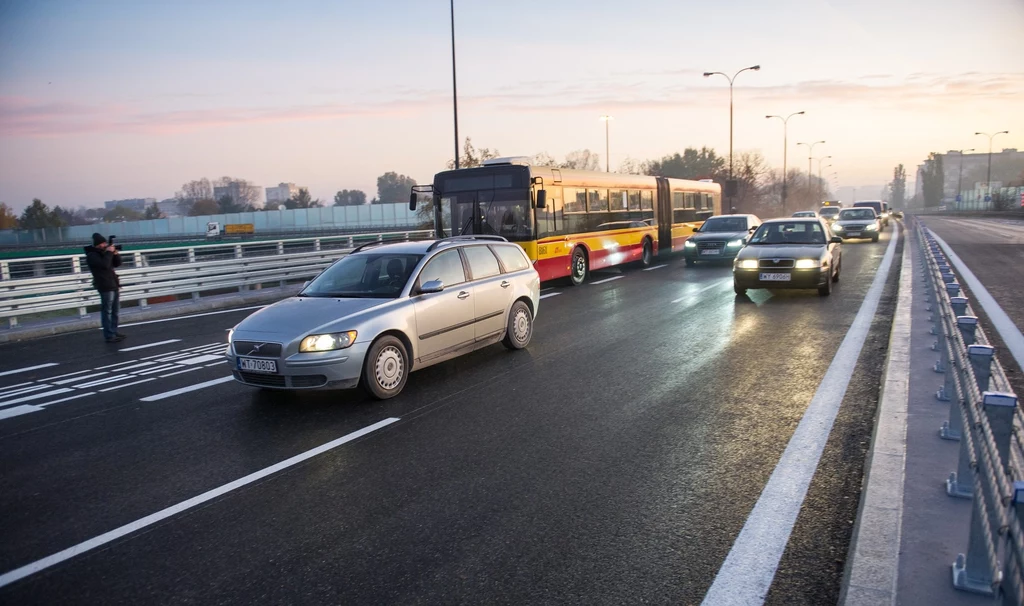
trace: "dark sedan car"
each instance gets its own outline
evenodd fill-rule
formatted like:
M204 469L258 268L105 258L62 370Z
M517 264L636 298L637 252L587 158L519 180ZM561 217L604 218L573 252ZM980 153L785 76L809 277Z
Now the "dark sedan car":
M695 234L688 239L684 245L684 253L686 265L693 266L698 260L703 261L730 259L734 258L745 242L751 231L758 227L762 223L755 215L739 214L712 216L706 220L701 227L694 230Z
M747 289L764 288L817 289L820 296L831 295L833 283L839 280L841 268L841 239L832 235L826 224L817 219L788 218L767 221L760 226L734 260L734 289L737 294L745 294Z

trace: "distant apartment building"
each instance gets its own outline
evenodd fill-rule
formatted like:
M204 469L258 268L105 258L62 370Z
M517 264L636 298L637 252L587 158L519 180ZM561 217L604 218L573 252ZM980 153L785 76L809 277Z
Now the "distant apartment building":
M960 154L959 150L951 150L941 155L943 166L943 202L955 201L958 193L972 191L979 188L984 188L986 184L984 181L989 162L989 154L985 152ZM1014 148L1006 148L1001 151L992 153L992 165L996 167L992 179L993 189L1005 185L999 178L999 167L1010 167L1011 175L1015 176L1024 170L1024 153ZM923 196L923 174L924 164L918 166L914 193L919 196Z
M280 183L277 187L266 187L266 201L268 205L279 205L284 203L291 198L298 194L300 188L293 183Z
M240 181L233 181L221 186L214 186L213 191L215 200L219 201L226 197L230 198L235 204L244 204L249 200L248 193L249 188L255 189L257 197L259 188ZM258 206L258 200L255 201Z
M182 210L180 207L180 200L176 198L169 198L156 203L157 206L162 215L166 218L184 216Z
M144 212L147 207L157 202L155 198L138 198L134 199L112 200L103 202L106 210L112 210L119 206L124 209L128 209L140 212Z

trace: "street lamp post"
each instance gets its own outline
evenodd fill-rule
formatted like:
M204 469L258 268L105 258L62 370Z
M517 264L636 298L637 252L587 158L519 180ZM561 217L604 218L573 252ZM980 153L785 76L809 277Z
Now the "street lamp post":
M455 149L454 162L454 168L459 170L459 146L458 123L457 100L456 69L455 37L454 28L454 0L450 0L451 28L452 66L453 96L454 128L454 145Z
M812 168L813 150L816 145L825 143L824 139L812 143L798 142L797 146L803 145L808 147L808 191L813 202L813 190L811 185L812 177Z
M833 158L830 155L828 156L824 156L814 159L819 162L819 169L818 173L819 179L819 184L822 180L822 171L823 167L822 165L824 160ZM827 168L832 166L830 164L824 167Z
M733 179L733 84L736 77L741 73L745 71L760 71L760 65L753 66L741 69L732 76L722 72L704 72L702 76L707 77L714 75L721 75L727 79L729 83L730 105L730 124L729 128L730 132L729 165L729 184L727 184L727 193L730 201L734 198L735 192L731 190L736 186Z
M788 120L795 115L803 115L806 111L800 111L791 114L785 117L778 115L767 115L765 119L777 118L783 121L784 125L784 158L782 182L782 191L781 195L782 215L786 216L787 184L788 180L787 165L788 141Z
M1002 134L1008 134L1008 131L1002 131L990 134L981 132L976 132L975 135L983 135L989 137L988 166L986 184L988 194L986 195L991 196L991 170L992 148L992 143L995 136Z
M963 154L966 152L972 152L976 150L972 148L970 149L962 149L958 151L959 157L960 159L958 173L958 182L956 198L956 202L959 204L962 198L961 194L962 190L962 180L963 158Z
M604 121L606 126L606 172L610 172L610 163L609 130L609 124L613 117L609 115L604 115L600 117L600 120Z

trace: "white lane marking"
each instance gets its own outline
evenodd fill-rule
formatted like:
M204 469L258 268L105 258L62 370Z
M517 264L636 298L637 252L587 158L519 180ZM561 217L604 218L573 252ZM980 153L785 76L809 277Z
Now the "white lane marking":
M33 380L17 384L5 386L0 389L0 391L13 389L34 384Z
M123 366L139 362L139 359L135 359L126 361L99 367L94 370L101 370Z
M156 347L172 343L180 342L180 339L172 339L148 344L141 345L128 348L122 348L117 351L126 352L149 348Z
M141 401L148 402L158 401L164 399L185 393L187 393L235 380L231 375L197 384L162 393L142 398Z
M53 386L46 384L35 384L30 387L23 387L19 389L8 391L0 394L0 400L10 397L44 389L47 389Z
M557 296L563 293L560 292L552 292L550 293L539 296L541 297L538 298L543 299L556 296Z
M5 407L10 405L52 396L73 391L71 388L61 388L56 390L30 395L18 398L0 403L0 407Z
M92 368L88 370L84 370L48 378L45 380L52 382L57 379L61 379L63 378L75 376L87 373L92 372Z
M226 364L228 360L220 360L220 361L209 364L204 365L204 367L209 367L216 366L222 364Z
M662 264L658 265L643 269L642 271L651 271L666 267L667 267L667 264Z
M554 289L554 287L546 287L548 288L544 288L540 289L540 292L543 293L546 291L550 291Z
M155 380L155 377L152 377L128 383L120 384L115 386L102 389L98 390L101 392L106 392L116 390L124 387L136 385L147 382Z
M129 366L125 366L117 369L117 372L125 372L132 371L135 369L139 369L153 366L159 362L147 361L133 365Z
M44 364L37 365L1 372L0 371L0 376L6 376L19 373L45 368L47 368L59 365L58 363L46 363Z
M194 357L198 355L203 355L199 352L193 352L182 353L178 354L161 357L156 361L162 363L166 362L170 362L184 359Z
M127 524L98 536L6 573L0 576L0 587L4 587L21 579L156 523L274 474L383 428L401 419L390 417L304 452L248 475Z
M191 365L202 364L206 362L223 359L223 355L206 354L197 357L175 361L176 364Z
M136 373L135 374L142 376L159 372L163 372L176 367L172 364L163 364L156 367L148 369L144 371Z
M121 327L131 327L143 325L189 319L199 317L244 311L260 309L268 306L266 305L255 306L222 310L197 314L155 320L145 321L118 325Z
M36 406L43 407L53 404L55 404L71 400L73 400L92 395L95 395L96 392L85 392L59 399L41 403L37 403Z
M626 276L620 275L619 276L615 276L596 281L589 283L592 285L597 285L613 281L624 278Z
M78 381L88 381L104 375L110 374L106 371L102 371L92 375L88 377L76 377L59 381L52 381L50 382L56 385L62 385L70 383L74 383Z
M671 303L678 303L689 298L696 296L714 288L723 286L728 282L723 280L719 282L713 283L709 285L699 289L682 297L672 300Z
M943 239L929 229L931 234L943 249L946 255L966 282L968 288L980 304L988 316L990 321L1000 335L1003 341L1020 368L1024 369L1024 336L1019 329L1003 310L980 281Z
M160 375L158 378L164 378L168 377L182 374L199 370L200 370L204 367L198 366L193 367L178 371Z
M116 375L97 380L71 386L80 389L87 388L123 380L133 378L133 375L129 374L123 375Z
M712 584L702 603L706 606L735 605L751 606L763 604L788 541L848 386L864 343L869 332L890 270L899 236L897 231L891 239L872 283L857 314L799 424Z
M14 407L0 410L0 419L4 419L13 417L32 412L44 410L38 406L30 405L22 405Z

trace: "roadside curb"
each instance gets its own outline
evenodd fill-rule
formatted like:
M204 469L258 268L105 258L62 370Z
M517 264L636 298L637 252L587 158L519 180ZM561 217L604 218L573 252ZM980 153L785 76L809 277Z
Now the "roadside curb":
M256 304L271 303L295 294L300 289L301 284L281 287L221 295L216 295L193 301L181 301L154 305L146 308L131 308L123 309L120 315L120 324L127 325L136 322L165 319L180 315L213 311ZM99 314L93 313L84 318L32 325L11 329L0 330L0 343L11 343L43 338L61 334L99 328L101 324Z
M910 357L913 270L911 255L910 229L904 225L905 239L898 288L898 299L890 334L889 345L870 452L866 461L862 492L839 600L840 605L857 606L895 604L903 509Z

